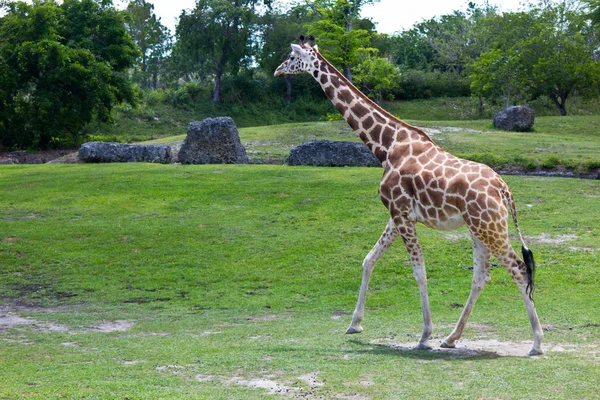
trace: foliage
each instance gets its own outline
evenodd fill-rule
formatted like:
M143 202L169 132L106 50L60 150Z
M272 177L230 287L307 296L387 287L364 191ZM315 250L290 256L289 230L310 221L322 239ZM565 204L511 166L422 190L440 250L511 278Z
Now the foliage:
M216 103L221 101L221 80L227 70L235 75L241 67L249 65L250 61L252 32L257 21L254 6L260 1L256 0L233 1L227 0L199 0L193 10L189 11L184 10L181 15L176 30L177 41L174 47L174 60L179 72L199 72L206 78L214 78L214 85L212 101ZM270 6L270 1L264 0L266 6Z
M154 14L154 5L144 0L131 0L126 9L126 26L129 33L141 52L140 53L134 73L133 80L140 83L145 88L150 88L157 89L159 75L163 74L168 52L171 50L171 36L169 31Z
M587 25L578 12L569 8L567 3L550 4L543 8L533 8L528 11L514 14L509 13L502 17L494 17L501 27L501 34L497 36L492 49L483 53L479 59L472 64L471 71L473 93L494 99L502 96L506 105L511 103L513 97L532 99L545 95L552 100L562 115L566 115L566 100L575 93L594 95L598 94L600 79L600 65L594 58L597 41Z
M374 99L379 103L385 98L392 101L394 97L393 92L398 88L400 79L400 74L397 67L389 62L384 58L377 56L378 52L375 48L371 52L365 52L361 62L354 68L354 83L365 93L370 97Z
M60 5L51 0L35 2L31 5L21 2L9 4L7 14L0 19L0 35L3 39L0 56L0 148L45 148L55 145L74 145L80 140L87 126L94 120L107 121L114 105L122 101L135 102L134 90L123 74L133 63L136 53L135 46L127 34L120 14L105 0L101 3L90 0L66 0Z
M376 33L372 24L359 23L359 18L362 7L375 1L373 0L314 0L309 2L310 6L321 18L314 22L307 25L309 34L314 35L318 39L321 53L331 62L339 67L347 78L352 81L351 67L358 65L360 50L369 46Z

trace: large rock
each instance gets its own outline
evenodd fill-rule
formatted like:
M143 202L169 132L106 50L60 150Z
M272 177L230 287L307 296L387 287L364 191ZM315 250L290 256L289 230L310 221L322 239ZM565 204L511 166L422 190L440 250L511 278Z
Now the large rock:
M494 117L493 122L494 127L500 129L521 132L529 131L533 127L535 119L535 111L531 108L523 106L512 106L501 111Z
M381 163L374 155L365 144L360 143L324 140L310 140L299 145L291 149L290 154L286 162L289 165L331 166L358 166L381 167Z
M128 162L145 162L166 164L171 162L172 158L172 152L170 147L166 145L137 145L108 142L89 142L82 145L79 151L79 158L82 162L93 163Z
M245 149L241 143L238 131L232 119L228 117L220 117L216 118L208 118L198 122L193 122L188 125L188 134L179 152L178 157L180 162L186 164L233 164L248 163L248 158Z

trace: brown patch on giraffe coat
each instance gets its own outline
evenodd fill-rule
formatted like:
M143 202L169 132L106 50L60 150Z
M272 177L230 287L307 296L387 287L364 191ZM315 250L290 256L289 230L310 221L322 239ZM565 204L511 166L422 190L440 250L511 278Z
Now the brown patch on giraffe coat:
M382 162L386 161L387 157L387 151L381 148L382 147L377 147L374 152L375 155L378 160Z
M349 104L353 101L354 97L350 90L344 89L339 92L337 98L341 101L347 104Z
M369 116L361 123L363 129L367 131L373 126L374 122L373 118Z
M370 112L369 111L365 106L360 103L357 103L351 108L353 113L360 119L361 119L366 115Z
M449 193L458 195L462 197L465 197L469 188L469 183L463 179L455 179L448 185L447 192Z
M332 86L328 86L324 88L324 91L327 96L330 100L333 100L335 95L335 91L333 87Z
M318 70L314 70L313 73L314 78L318 78L319 74L319 71Z
M400 186L402 190L406 195L410 197L414 197L415 191L413 187L413 183L411 178L409 177L403 176L400 180Z
M338 111L339 111L343 116L348 108L344 104L340 103L336 103L335 106Z
M332 75L330 79L331 82L336 89L340 87L342 85L342 81L341 80L338 76L334 75Z
M386 120L379 112L375 111L374 110L373 115L374 117L377 122L381 123L385 123L386 121Z
M323 85L327 84L329 80L327 74L322 74L320 78L320 83Z
M347 119L347 122L354 131L358 130L359 126L359 122L351 115L349 115Z
M381 131L381 127L380 125L376 125L373 129L370 134L371 138L378 143L380 143L381 139L380 137Z
M393 142L394 142L395 136L395 131L391 128L386 126L383 131L382 134L381 142L384 147L388 149L390 149Z
M391 165L398 165L399 161L403 158L408 154L410 150L409 145L396 143L393 147L389 152L388 160L390 161Z

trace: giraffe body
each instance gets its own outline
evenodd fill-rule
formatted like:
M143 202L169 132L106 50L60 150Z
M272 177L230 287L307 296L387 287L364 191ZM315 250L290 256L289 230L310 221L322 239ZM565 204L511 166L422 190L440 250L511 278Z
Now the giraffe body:
M458 158L440 148L425 132L400 120L378 106L356 88L314 48L302 41L300 45L292 44L291 56L275 71L275 75L306 72L312 75L351 127L361 138L382 164L384 171L379 190L380 199L389 211L390 219L381 237L363 261L363 273L358 302L347 334L363 332L361 326L369 280L376 262L398 237L402 238L410 257L415 278L419 286L424 325L423 332L417 348L428 349L432 325L427 289L425 266L415 227L416 222L437 230L453 230L467 224L473 240L474 272L471 293L455 329L442 343L442 347L454 347L462 332L472 309L481 292L490 279L490 256L494 255L512 276L520 290L527 309L534 336L534 343L530 355L542 354L541 343L543 335L531 296L533 288L533 256L525 244L517 223L514 199L508 187L499 175L486 165ZM509 242L508 227L509 211L522 244L524 262L516 253Z

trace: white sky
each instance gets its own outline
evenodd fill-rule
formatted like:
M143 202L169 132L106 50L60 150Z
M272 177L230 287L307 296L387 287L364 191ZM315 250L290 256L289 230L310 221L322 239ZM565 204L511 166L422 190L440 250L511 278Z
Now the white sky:
M376 4L364 8L362 16L371 18L377 25L377 32L390 34L405 29L409 29L416 23L438 16L450 13L455 10L465 11L468 0L415 0L411 1L395 0L381 0ZM161 18L161 22L174 33L177 19L183 9L192 9L195 5L195 0L147 0L155 5L155 14ZM490 4L496 4L504 11L516 11L523 0L490 0ZM116 5L122 4L126 5L128 1L120 0L115 0ZM483 0L474 0L475 3L481 4ZM278 0L288 2L288 0Z

